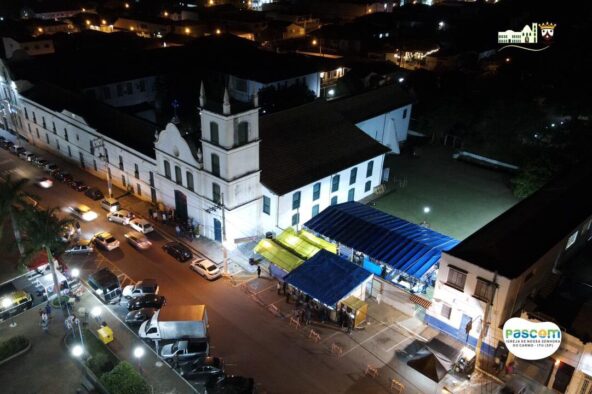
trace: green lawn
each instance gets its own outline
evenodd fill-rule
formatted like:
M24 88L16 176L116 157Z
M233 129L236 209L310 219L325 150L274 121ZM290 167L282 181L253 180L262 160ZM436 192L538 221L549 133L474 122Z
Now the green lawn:
M413 158L407 154L387 156L385 167L390 167L389 189L394 190L374 201L378 209L411 222L419 223L426 219L432 229L446 235L462 240L518 202L509 189L509 175L462 162L452 159L452 149L439 146L424 146L419 149L420 158ZM396 185L396 179L406 179L406 186L401 188ZM430 213L425 216L422 209L426 206L430 207Z

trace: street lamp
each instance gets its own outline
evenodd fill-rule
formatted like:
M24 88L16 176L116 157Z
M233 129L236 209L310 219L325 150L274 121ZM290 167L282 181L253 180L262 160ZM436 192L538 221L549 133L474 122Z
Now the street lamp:
M134 356L138 361L138 368L141 373L142 371L141 362L141 358L142 358L145 352L142 346L137 346L134 350L133 352Z
M12 301L7 297L6 297L2 299L2 305L3 307L7 312L10 316L10 312L8 312L8 310L12 305ZM10 324L8 325L12 328L16 327L17 325L13 318Z
M83 348L80 344L75 344L71 350L71 354L75 357L78 358L84 353L84 349Z
M80 274L80 270L77 268L73 268L71 272L72 279L73 278L78 278Z
M96 306L92 308L91 313L91 315L96 321L98 325L100 322L100 317L102 313L102 309L100 306Z
M429 227L429 225L427 221L427 215L431 212L431 208L428 206L424 206L423 209L424 216L424 220L422 223L423 226L428 227Z

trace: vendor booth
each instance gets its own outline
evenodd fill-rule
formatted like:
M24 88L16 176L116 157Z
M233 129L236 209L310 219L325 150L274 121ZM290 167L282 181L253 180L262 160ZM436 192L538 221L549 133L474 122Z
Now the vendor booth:
M288 274L284 279L286 283L315 302L334 311L343 303L355 311L360 321L366 320L367 306L364 302L366 285L372 278L372 274L358 266L343 259L336 255L325 250L321 250L313 257Z
M443 251L449 250L458 244L456 240L419 225L411 223L357 202L349 202L328 207L303 225L315 234L333 242L338 246L339 255L392 282L411 291L420 291L426 285L431 284L432 275Z
M364 323L365 323L367 318L368 304L360 299L354 296L350 296L340 303L346 308L346 312L353 316L354 322L354 327L360 327Z

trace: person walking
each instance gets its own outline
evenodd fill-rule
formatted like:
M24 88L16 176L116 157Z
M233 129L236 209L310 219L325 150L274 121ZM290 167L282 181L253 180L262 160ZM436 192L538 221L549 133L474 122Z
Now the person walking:
M158 220L158 213L155 209L152 213L152 215L151 215L154 221L157 222Z
M52 309L50 305L49 301L48 301L45 306L45 313L47 314L48 318L51 318L51 313Z
M279 295L281 294L281 287L280 282L277 282L276 287L278 296Z
M307 305L305 309L305 323L306 325L310 325L311 319L311 308Z
M286 303L289 304L290 304L290 290L286 290L288 291L285 291L286 299Z
M165 225L167 222L167 216L166 212L163 211L162 214L162 221Z
M261 275L261 267L259 266L257 266L257 275L259 279Z
M179 237L181 233L181 230L179 225L177 224L175 227L176 236Z

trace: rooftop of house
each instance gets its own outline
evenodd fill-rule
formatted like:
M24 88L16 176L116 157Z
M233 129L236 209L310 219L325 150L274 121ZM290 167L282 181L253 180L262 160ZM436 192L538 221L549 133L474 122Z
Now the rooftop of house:
M153 142L157 125L130 115L78 93L67 90L57 86L46 83L39 83L28 90L21 92L21 95L34 102L56 112L60 113L65 110L70 112L84 119L87 124L102 134L151 158L155 158Z
M411 95L401 88L396 85L389 85L358 94L334 100L328 101L328 106L332 109L342 114L345 118L354 123L358 123L372 118L412 103L413 101Z
M592 215L592 207L587 194L583 192L583 188L592 182L592 166L582 165L563 174L477 231L447 253L458 258L510 279L516 278L527 270L552 248L569 235L587 218Z
M380 144L359 129L343 116L330 108L328 103L318 99L318 101L261 117L260 122L260 131L261 145L260 149L261 177L262 184L278 195L283 195L318 180L388 152L388 148Z

